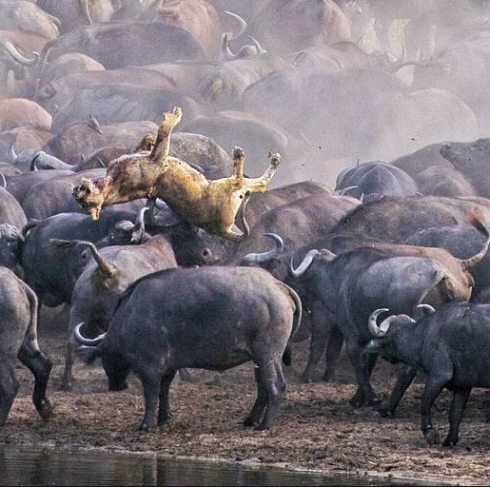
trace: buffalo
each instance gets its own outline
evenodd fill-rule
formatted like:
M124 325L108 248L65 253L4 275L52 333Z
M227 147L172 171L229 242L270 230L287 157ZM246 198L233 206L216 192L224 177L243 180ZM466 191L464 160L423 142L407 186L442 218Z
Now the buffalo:
M301 301L293 290L260 269L238 268L206 267L198 269L174 269L158 272L137 281L122 296L107 333L91 340L83 338L80 332L81 324L75 329L75 337L81 345L96 346L90 358L100 357L109 380L109 390L119 391L125 388L128 374L132 372L142 381L145 398L145 416L139 429L147 431L156 424L155 410L159 401L158 425L170 422L169 389L177 370L183 368L198 368L222 371L250 361L254 361L258 393L257 399L250 414L244 422L245 426L255 426L259 430L271 429L286 387L281 362L291 337L298 328L301 318ZM160 295L158 301L152 298ZM288 354L283 358L288 361Z

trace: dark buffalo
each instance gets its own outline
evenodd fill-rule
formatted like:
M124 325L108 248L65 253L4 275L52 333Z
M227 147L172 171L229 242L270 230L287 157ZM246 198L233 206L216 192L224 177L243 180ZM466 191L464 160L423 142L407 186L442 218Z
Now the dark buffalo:
M454 169L454 166L450 163L441 155L440 151L442 144L440 143L436 143L421 149L408 155L400 157L393 161L392 164L407 173L413 178L415 178L422 172L430 167L441 166L450 169Z
M61 133L72 124L86 120L92 115L97 119L102 126L134 121L152 121L159 124L163 113L176 106L182 107L188 120L192 120L198 113L198 107L192 99L179 93L177 89L168 90L149 88L145 86L129 85L124 79L118 82L104 85L90 86L77 91L71 100L62 106L54 116L52 129L54 133Z
M48 179L32 187L24 197L23 208L26 213L28 219L41 220L60 213L69 212L78 212L79 208L73 203L73 199L71 195L73 186L86 174L95 177L105 175L105 170L99 169L77 174L73 174L66 176L62 176Z
M258 7L252 26L253 31L266 48L276 52L293 53L315 44L331 44L341 41L349 40L351 35L348 19L336 3L330 0L265 0Z
M447 305L429 316L417 321L405 315L394 315L387 318L379 325L375 322L378 315L389 310L383 309L376 310L370 318L369 327L374 338L366 348L366 352L378 355L392 363L401 362L409 366L413 377L418 369L427 375L421 406L422 432L428 443L432 445L438 442L438 435L433 426L431 411L434 403L445 388L453 392L453 400L450 412L450 432L442 445L449 447L455 446L459 440L459 427L472 387L490 388L490 374L487 351L490 346L490 305L461 304L460 305Z
M439 248L443 248L447 250L454 256L461 259L466 259L477 253L483 246L485 242L485 236L476 229L467 225L465 226L455 226L432 228L421 231L409 237L405 242L410 245ZM490 254L487 254L482 261L471 270L475 282L473 287L472 300L477 300L485 291L490 289Z
M111 20L114 10L111 0L98 0L94 1L86 0L66 0L62 2L55 0L39 0L36 4L46 12L58 18L61 22L61 33L67 33L82 25L91 24L101 22L107 22Z
M65 213L50 217L42 222L30 224L26 229L26 240L17 259L22 263L26 282L31 286L38 296L41 303L50 307L55 307L65 303L70 303L74 286L88 260L82 255L87 245L74 246L57 244L53 239L62 240L82 239L99 245L122 244L123 239L130 243L131 235L136 217L134 213L122 211L118 208L106 212L97 223L88 216L76 213ZM126 230L130 233L128 240Z
M456 169L462 173L465 177L473 186L479 195L487 198L490 197L490 178L488 174L488 162L490 155L490 138L482 138L473 142L465 143L450 143L442 145L440 151L441 155L451 163Z
M450 302L464 302L470 299L473 282L470 270L482 260L489 246L489 234L480 224L476 223L486 237L485 246L478 254L464 261L455 258L445 250L389 244L372 244L368 247L361 247L337 256L329 251L311 250L297 269L291 268L291 277L287 280L309 304L320 301L333 317L346 342L347 350L356 373L359 388L350 403L353 407L372 406L375 398L369 379L376 360L366 360L361 351L370 339L366 324L369 316L382 302L401 313L410 313L423 302L437 306Z
M10 178L6 178L7 183L6 188L16 199L22 206L25 198L31 189L35 185L54 178L66 176L72 174L72 171L62 170L51 170L49 171L40 171L24 173L20 175Z
M236 248L232 261L237 264L256 264L263 260L269 262L270 256L265 259L264 256L249 257L251 253L266 248L270 243L264 235L271 232L281 236L284 244L281 253L289 253L329 233L341 219L360 204L357 200L347 197L323 193L309 196L274 208L261 216L251 229L248 237Z
M147 431L155 425L155 410L160 397L158 423L162 425L171 419L168 396L170 386L177 370L185 367L222 371L252 360L255 364L258 395L253 410L243 424L262 430L271 429L286 387L281 362L290 338L300 324L302 304L295 292L260 269L214 267L210 268L169 270L153 274L134 283L122 298L107 333L95 340L82 339L79 325L75 331L79 343L86 345L98 345L91 358L100 356L109 381L109 388L115 391L125 389L128 373L133 372L142 380L145 396L145 416L140 428Z
M0 390L2 394L0 405L0 427L4 426L15 398L19 389L19 384L16 378L16 368L17 358L27 367L31 370L35 377L35 385L33 397L33 401L36 408L43 420L48 420L52 414L52 408L46 396L46 390L52 365L50 360L42 353L39 347L37 337L37 299L35 293L22 281L6 268L0 266L0 313L2 317L0 331L0 352L2 359L0 366Z
M430 228L462 224L466 224L468 215L473 209L478 208L481 212L484 224L490 224L490 202L483 198L449 198L430 196L375 201L358 207L343 218L332 230L332 234L355 234L362 238L373 238L381 241L396 243L402 242L419 231ZM335 246L330 249L334 252L340 251L340 247Z
M74 286L70 316L69 332L70 340L67 346L65 369L61 385L61 390L72 390L72 372L74 344L72 338L72 333L76 325L82 322L86 324L90 334L94 335L106 331L112 318L120 297L131 284L143 276L162 270L177 267L177 261L169 239L163 235L150 238L147 242L134 246L111 246L98 251L94 244L88 246L94 257L86 267ZM72 245L78 244L74 241Z
M343 171L337 179L336 192L359 199L363 196L380 197L386 196L393 197L401 197L412 196L416 194L418 190L416 182L402 170L392 165L380 162L371 162Z
M44 60L49 61L69 52L78 52L89 56L99 62L107 69L115 69L133 65L141 66L169 61L201 59L205 57L203 47L195 40L193 36L182 28L159 22L146 23L142 22L129 21L122 23L107 23L81 27L45 45L42 54Z
M149 133L157 133L157 126L152 122L147 121L118 123L101 127L93 118L91 122L83 122L72 125L50 139L44 148L46 152L54 156L71 165L76 165L82 163L85 154L91 154L97 150L107 147L122 147L126 148L127 153L131 153L145 135Z
M444 166L431 166L419 173L415 178L420 194L429 195L450 197L469 196L476 196L477 192L461 172L453 168L449 168Z

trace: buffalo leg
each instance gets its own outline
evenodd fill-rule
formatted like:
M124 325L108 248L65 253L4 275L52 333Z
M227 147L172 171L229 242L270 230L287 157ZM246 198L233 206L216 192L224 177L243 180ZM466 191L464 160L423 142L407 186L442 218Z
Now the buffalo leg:
M260 377L267 392L267 406L263 420L256 429L259 431L270 430L277 415L286 386L280 359L273 359L264 364L262 363L259 364L260 370Z
M169 397L169 392L171 384L174 379L176 374L176 370L174 370L164 375L161 381L160 387L159 404L158 425L162 425L168 423L172 421L172 416L170 412Z
M329 321L325 316L325 309L323 306L315 304L312 314L311 336L308 363L300 379L307 384L313 382L315 373L316 367L327 347L328 338L331 331L331 326Z
M19 390L19 384L16 377L14 366L7 363L0 365L0 427L4 426L6 422L14 400ZM12 358L12 362L16 359Z
M139 428L140 431L148 431L155 426L156 409L159 401L160 392L161 378L156 374L141 374L140 377L143 385L145 405L145 416Z
M394 388L388 400L378 408L379 413L384 417L393 417L398 406L404 394L415 378L417 373L417 369L408 366L404 366L399 374Z
M33 395L33 402L39 414L44 421L48 421L52 415L52 408L50 403L46 396L46 392L52 367L52 364L50 360L40 352L31 352L24 344L19 351L18 358L33 374L35 378L35 385Z
M370 375L376 363L377 355L372 354L368 355L362 353L362 348L356 343L347 343L347 351L351 360L351 362L354 368L358 384L358 388L355 395L354 395L349 404L355 408L359 408L363 406L373 406L375 401L375 395L370 383Z
M471 388L458 388L453 391L453 399L449 417L450 421L450 428L449 433L443 444L446 447L453 447L459 442L459 428L467 402L471 392Z
M324 375L322 380L326 382L335 382L336 372L337 366L339 361L344 340L343 336L338 327L334 325L331 329L328 341L326 353L326 367Z
M447 373L444 372L444 364L441 363L440 366L442 370L436 375L429 376L422 396L421 415L421 426L422 432L427 441L431 445L438 444L438 436L433 426L431 412L434 403L452 377L452 371ZM435 357L434 360L438 360Z
M73 337L70 335L69 339L66 345L65 356L65 360L64 371L59 388L60 391L71 391L73 386L73 377L72 372L74 361L76 346L76 344Z
M255 366L254 370L256 385L257 383L257 398L250 414L244 421L243 424L246 427L250 427L257 426L260 422L263 417L264 412L267 406L267 390L264 383L261 379L260 368L257 366Z

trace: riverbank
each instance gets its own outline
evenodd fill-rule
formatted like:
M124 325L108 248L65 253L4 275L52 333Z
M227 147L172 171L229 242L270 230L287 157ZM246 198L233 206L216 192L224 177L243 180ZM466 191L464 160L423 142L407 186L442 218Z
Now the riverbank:
M22 387L7 425L0 433L0 444L47 446L58 449L97 448L109 451L148 452L164 455L278 466L336 473L374 472L386 476L407 476L411 478L486 485L490 474L488 455L490 447L489 426L486 422L488 392L476 390L471 397L461 429L461 443L456 448L428 447L419 430L419 399L423 385L417 384L410 389L395 419L381 419L370 409L353 410L347 402L355 390L352 370L346 358L342 360L337 384L300 384L296 377L303 367L307 350L306 343L296 347L293 368L287 372L288 392L276 426L272 432L261 433L242 428L241 423L254 403L255 391L252 366L248 364L223 374L193 371L196 382L187 384L176 379L171 391L171 400L175 421L164 428L145 433L135 432L143 414L143 402L139 382L131 377L129 390L118 393L108 393L104 373L99 366L88 368L78 363L75 368L76 383L72 393L57 392L62 362L64 332L53 330L42 341L43 348L55 362L49 393L56 415L49 424L43 424L35 412L29 397L33 382L28 372L19 368ZM394 379L394 368L383 362L375 370L373 383L379 394L388 394ZM443 438L447 431L450 395L444 392L434 411L435 426Z

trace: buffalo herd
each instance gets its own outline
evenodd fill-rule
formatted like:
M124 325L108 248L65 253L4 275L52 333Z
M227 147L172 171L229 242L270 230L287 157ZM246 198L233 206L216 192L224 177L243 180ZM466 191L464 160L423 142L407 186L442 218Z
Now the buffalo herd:
M453 392L447 447L456 445L464 409L473 387L490 388L490 137L490 6L485 1L315 0L0 0L0 409L0 427L5 424L20 386L15 371L18 358L35 376L33 403L45 422L56 412L46 396L53 362L38 347L38 320L43 307L68 309L65 362L59 388L64 392L74 388L73 363L79 357L89 364L100 358L112 392L124 390L131 372L142 382L146 410L140 428L145 431L172 419L168 391L178 371L184 381L195 368L221 372L250 361L254 365L257 399L243 425L265 431L274 425L286 387L283 365L291 365L297 342L310 339L308 362L300 380L313 383L321 358L327 358L322 380L333 382L344 345L358 384L350 406L375 408L382 417L392 416L418 372L426 380L421 402L421 430L429 445L439 440L430 416L433 404L445 387ZM378 357L401 365L391 397L381 402L370 382Z

